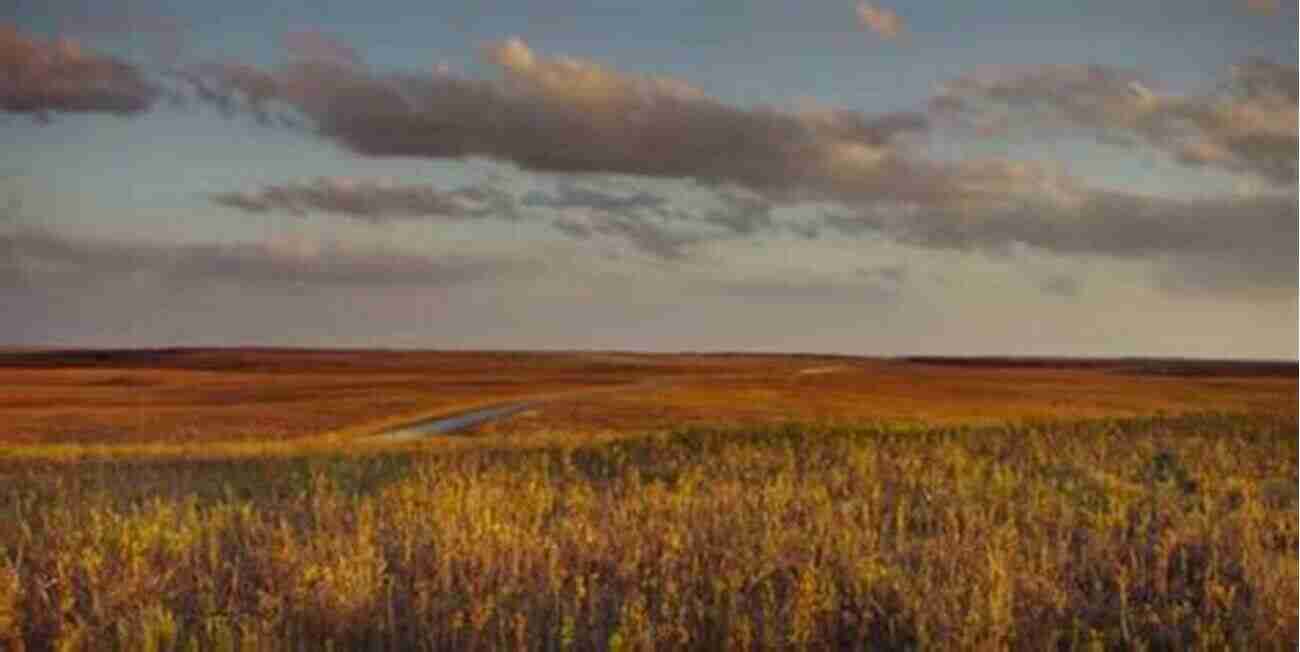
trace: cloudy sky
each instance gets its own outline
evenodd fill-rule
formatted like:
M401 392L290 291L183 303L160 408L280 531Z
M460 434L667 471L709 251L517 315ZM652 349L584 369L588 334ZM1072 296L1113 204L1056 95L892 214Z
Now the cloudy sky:
M1295 3L1265 0L1144 0L870 3L767 0L639 3L342 1L169 3L152 0L16 0L0 10L0 345L219 345L805 351L877 354L1153 355L1292 358L1297 356L1297 24Z

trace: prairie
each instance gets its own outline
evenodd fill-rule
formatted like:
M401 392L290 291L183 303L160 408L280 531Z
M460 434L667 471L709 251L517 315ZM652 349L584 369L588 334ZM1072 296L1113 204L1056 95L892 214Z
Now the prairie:
M839 356L734 354L655 354L584 352L427 352L247 349L173 349L169 350L0 352L0 442L16 445L197 444L225 442L301 442L329 434L346 438L432 415L522 398L558 397L527 416L491 426L526 434L548 430L645 430L693 424L770 424L791 420L829 422L867 419L930 424L998 423L1009 420L1108 417L1198 411L1296 413L1296 367L1293 363L1244 366L1114 360L1046 360L1034 365L990 359L965 361L880 359ZM591 392L623 385L635 390Z
M1036 366L773 356L428 353L409 363L394 353L255 352L236 369L218 366L234 352L189 352L180 361L10 366L30 385L52 385L66 412L103 425L104 440L13 429L0 462L0 645L21 649L766 649L770 648L965 649L1292 649L1296 648L1298 455L1294 364L1266 375L1216 367L1173 374L1130 362ZM535 411L462 434L388 446L360 436L391 417L365 385L367 377L415 383L423 371L429 394L451 405L638 382L648 386L619 391L565 394ZM141 413L181 396L195 425L229 407L228 430L186 441L175 429L156 439L121 411L123 378L185 373L164 391L134 387ZM258 418L307 414L332 402L310 394L336 382L356 401L330 416L334 434L253 436ZM277 373L295 400L261 401L254 382L240 401L212 400L210 381L229 391L248 375L274 383ZM115 379L110 400L75 388L102 376ZM5 412L29 417L34 407L5 393ZM493 375L519 380L507 387L472 384ZM180 408L157 422L182 423Z

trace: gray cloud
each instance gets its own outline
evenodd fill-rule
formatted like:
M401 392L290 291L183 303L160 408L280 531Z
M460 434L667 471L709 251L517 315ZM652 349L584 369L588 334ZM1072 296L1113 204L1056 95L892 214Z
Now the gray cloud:
M815 223L795 223L787 226L793 234L807 240L815 240L822 236L822 230L820 225Z
M30 114L41 119L47 119L50 113L97 112L121 114L134 114L151 108L163 94L163 89L151 80L137 67L112 57L86 52L73 40L61 39L52 42L24 36L12 26L0 24L0 111Z
M560 214L549 225L571 238L586 240L601 236L624 242L639 252L664 260L682 260L689 257L691 246L702 241L754 236L774 230L773 204L763 198L733 190L716 191L717 206L696 212L676 206L668 197L643 191L622 194L572 182L559 182L551 192L531 191L520 199L488 182L444 191L426 185L346 178L318 178L308 182L268 184L255 191L216 193L209 197L215 203L250 213L284 212L301 216L316 212L341 215L359 221L374 224L436 216L453 219L521 219L524 209L542 209Z
M1052 65L998 70L967 76L946 84L931 105L936 114L964 117L977 126L996 124L1009 129L1011 124L1031 125L1048 119L1095 130L1106 143L1145 144L1165 151L1184 164L1217 166L1229 170L1256 175L1279 185L1295 185L1297 178L1297 67L1252 58L1233 67L1213 92L1201 95L1178 96L1158 93L1135 71L1097 65Z
M890 286L898 286L904 283L907 279L909 275L907 266L899 264L893 264L867 268L859 268L856 273L859 277Z
M1213 199L1183 200L1083 189L1058 198L1021 202L934 205L896 204L859 208L857 212L831 213L822 218L824 227L846 235L882 234L905 243L936 249L1001 251L1019 243L1066 256L1095 255L1148 260L1164 265L1166 278L1187 277L1189 286L1237 291L1247 288L1295 293L1297 253L1297 197L1292 193ZM1196 269L1231 270L1232 283L1212 283ZM1182 287L1167 280L1166 288Z
M702 239L697 235L690 235L668 227L665 223L665 217L674 212L668 198L646 192L638 192L628 195L612 193L572 183L559 183L552 194L535 191L528 193L522 200L523 205L533 208L543 208L561 212L562 216L552 221L552 226L562 233L574 239L589 240L601 236L625 243L641 253L663 260L681 261L690 257L690 247ZM580 218L572 214L575 209L586 215Z
M51 287L92 285L108 279L147 276L172 284L225 282L258 286L283 286L304 285L350 287L400 286L445 286L517 273L529 266L523 262L456 257L434 259L380 250L359 250L334 243L306 247L280 243L192 244L171 245L76 238L42 229L10 228L0 232L0 284L9 287Z
M1077 279L1071 276L1065 275L1052 275L1039 282L1040 289L1047 294L1058 296L1065 298L1075 298L1079 296L1082 290L1082 283Z
M1297 276L1297 258L1294 249L1289 258L1285 255L1269 254L1257 261L1243 263L1240 259L1218 256L1169 255L1156 258L1154 262L1155 286L1168 293L1214 298L1227 297L1267 300L1289 298L1294 301L1300 281Z
M482 157L509 162L528 170L570 173L610 173L694 180L707 185L733 184L775 199L823 198L916 198L969 195L971 178L987 183L1009 171L1000 161L971 161L955 166L910 157L905 137L927 131L927 119L922 113L895 113L873 116L851 111L821 109L784 111L768 107L745 108L728 105L679 80L622 73L592 62L565 57L542 57L514 38L486 49L487 57L501 71L501 79L464 79L445 74L380 74L364 69L318 61L302 62L267 70L236 63L196 65L185 73L199 96L224 108L241 106L261 116L285 107L308 119L318 134L362 155L437 158ZM1002 180L1013 189L1018 181L1013 175Z
M552 224L556 229L572 238L586 240L601 236L624 242L638 252L664 261L682 261L691 257L691 247L705 239L700 236L667 227L662 224L642 219L631 215L612 213L599 213L582 220L566 217L556 219Z
M282 46L293 55L302 59L354 65L359 65L362 61L360 54L352 47L338 38L313 29L291 30L282 37Z
M594 231L587 223L567 218L561 218L554 221L552 225L555 229L568 236L575 239L586 240L594 237Z
M513 196L499 189L485 184L441 191L428 185L333 177L322 177L310 182L289 183L263 186L259 191L218 193L210 197L216 203L252 213L281 211L299 215L315 212L340 214L356 220L376 224L394 220L437 216L455 219L503 218L515 219L517 214Z
M772 213L774 206L772 202L760 197L734 191L723 190L716 193L721 207L704 211L700 219L705 223L716 226L735 236L749 236L772 230L776 226Z
M521 203L526 207L546 208L558 210L579 209L618 213L626 213L644 210L659 214L663 214L670 204L668 198L642 191L627 195L608 192L570 182L563 182L556 185L555 191L551 193L536 191L529 192L523 198Z
M569 181L559 182L551 192L531 191L519 199L486 183L440 192L426 186L334 179L268 186L257 192L219 194L213 200L246 211L329 212L372 223L434 215L460 219L500 217L540 219L570 238L621 243L644 255L669 262L696 258L703 243L773 235L785 231L804 237L880 237L928 249L1005 252L1022 245L1069 256L1107 256L1158 263L1162 288L1239 293L1256 290L1275 292L1295 286L1292 268L1296 260L1296 195L1288 193L1208 199L1173 199L1078 187L1068 178L1048 175L1036 180L1039 193L952 201L846 203L811 222L779 222L773 218L774 202L743 190L713 189L714 206L686 208L664 195L644 191L616 192ZM1209 277L1194 270L1197 266L1225 268ZM551 211L554 215L530 213L521 209ZM1185 270L1186 283L1175 280Z
M723 231L726 236L752 236L768 230L775 226L772 214L774 204L765 198L733 189L718 188L713 194L718 206L699 210L687 210L673 203L669 197L644 191L622 194L572 182L558 183L553 193L533 191L526 194L521 201L523 206L564 211L573 209L614 214L631 219L667 221L714 227Z
M662 259L679 260L689 257L691 246L706 241L750 237L773 232L777 226L771 215L775 204L759 196L732 189L716 189L713 194L718 206L697 210L683 208L664 196L644 191L622 194L572 182L561 182L552 193L533 191L526 194L521 203L527 207L554 210L563 213L553 224L561 232L578 239L588 239L597 234L621 238L642 252ZM576 210L588 215L586 221L579 220L571 213Z
M1061 254L1235 261L1258 272L1244 276L1277 289L1282 269L1295 261L1294 235L1294 194L1253 199L1169 200L1091 189L1043 164L999 159L929 161L911 146L910 137L928 131L927 117L918 113L871 115L841 110L730 106L679 80L619 72L593 62L565 57L544 57L516 38L485 49L500 75L498 79L466 79L444 73L382 74L338 57L313 56L272 70L232 62L188 67L181 76L198 97L228 111L249 111L267 123L288 115L305 121L315 133L363 156L438 158L484 157L534 171L592 175L619 174L688 180L716 190L720 208L685 210L649 192L616 195L574 185L522 198L523 206L560 211L585 207L591 215L564 215L552 225L570 237L620 239L645 254L680 261L701 241L756 235L782 228L772 217L772 206L810 200L843 204L840 216L796 227L800 236L875 233L921 247L996 250L1018 242ZM1134 73L1098 66L1048 66L955 80L933 104L935 113L981 119L996 111L1051 114L1059 123L1095 129L1109 140L1158 147L1186 162L1249 172L1283 185L1295 183L1296 95L1294 67L1254 61L1243 63L1216 94L1182 97L1160 94ZM345 189L321 181L217 196L216 200L243 210L327 210L370 221L429 214L475 218L515 203L514 198L475 198L469 189L443 191L371 184Z

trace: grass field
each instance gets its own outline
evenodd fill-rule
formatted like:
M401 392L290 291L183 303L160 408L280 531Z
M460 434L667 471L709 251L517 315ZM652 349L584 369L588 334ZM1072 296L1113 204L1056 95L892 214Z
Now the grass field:
M81 361L67 354L14 354L3 366L6 455L0 457L0 646L34 649L765 649L774 647L900 649L1295 649L1297 642L1297 426L1294 364L1265 374L1223 367L1184 369L1128 362L1031 366L776 356L650 356L615 354L434 354L184 351ZM398 394L408 415L520 396L651 381L644 389L571 396L469 434L386 447L354 436L393 419L383 403ZM285 424L323 410L333 437L285 426L256 440L258 419ZM255 389L280 387L279 402ZM152 373L159 385L129 384Z
M864 419L921 424L994 424L1010 420L1111 417L1196 411L1296 413L1296 365L1237 368L1230 365L1188 365L1189 375L1152 374L1168 365L1127 361L1054 361L1033 367L994 360L966 365L830 356L672 355L584 352L416 352L225 349L181 349L158 351L94 351L0 352L0 442L13 445L88 444L178 444L301 441L332 433L345 438L431 415L518 398L572 395L522 417L492 427L524 434L553 430L654 430L692 424L769 424L787 421L850 422ZM587 393L583 390L637 385L635 391Z

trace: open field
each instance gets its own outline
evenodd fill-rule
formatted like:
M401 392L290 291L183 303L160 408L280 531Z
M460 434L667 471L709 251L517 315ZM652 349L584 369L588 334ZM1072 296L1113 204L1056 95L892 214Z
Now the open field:
M918 647L925 649L1013 648L1294 649L1297 640L1296 421L1275 417L1186 416L1019 427L898 429L882 426L696 430L603 440L553 434L537 441L487 436L396 452L222 461L188 460L5 465L0 488L0 638L32 646L103 649L295 649L303 642L361 649L614 648Z
M582 355L507 353L414 353L335 351L229 350L170 350L166 351L46 352L0 354L0 420L0 440L12 443L62 443L193 442L294 439L347 428L372 427L433 412L529 396L636 381L649 375L682 373L671 364L659 365Z
M425 352L180 349L157 351L45 351L0 353L0 442L15 444L96 444L295 440L329 433L364 434L416 418L514 399L572 394L520 417L491 427L526 434L546 430L647 430L691 424L761 424L793 420L833 422L868 419L920 423L997 423L1008 420L1107 417L1198 411L1296 413L1296 365L1276 364L1244 368L1228 365L1059 360L1040 365L975 360L959 366L933 362L826 356L651 354L567 352ZM586 393L582 390L639 385L631 391ZM1193 371L1185 375L1145 373L1172 367Z
M959 367L891 360L849 358L817 360L739 358L723 371L684 375L641 392L610 393L597 400L578 399L556 402L528 418L515 419L488 427L523 434L549 429L593 429L634 430L672 428L685 424L707 425L720 423L758 425L795 421L837 423L877 420L917 425L996 424L1005 422L1134 416L1206 411L1296 414L1296 365L1275 365L1272 374L1239 374L1233 369L1184 376L1147 374L1143 366L1118 361L1104 366L1057 364L1049 367L988 365Z
M0 456L0 647L36 649L599 649L1187 649L1296 649L1300 535L1295 365L1202 367L1152 373L1150 363L1058 361L1045 365L796 356L193 351L109 355L19 352L2 361L6 454ZM471 433L387 446L358 436L393 421L390 400L411 416L521 397L560 397ZM261 445L258 423L279 424ZM75 422L86 430L42 429Z

